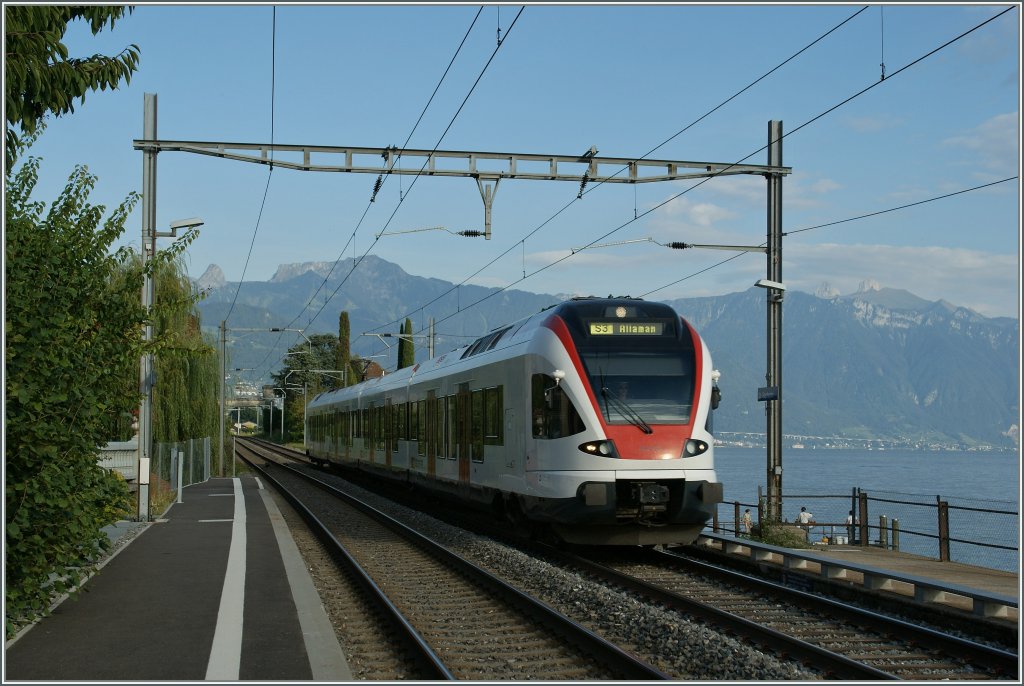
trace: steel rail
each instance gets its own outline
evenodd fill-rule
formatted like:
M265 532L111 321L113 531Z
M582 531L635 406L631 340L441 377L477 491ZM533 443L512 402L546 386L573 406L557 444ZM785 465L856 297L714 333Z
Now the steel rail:
M674 564L698 570L703 576L712 576L720 580L785 598L790 602L815 611L825 607L830 615L885 634L899 635L902 639L936 648L990 670L1016 678L1018 674L1019 658L1017 654L869 610L810 593L775 582L684 556L672 551L647 551L654 560L670 560Z
M456 680L455 676L450 672L441 659L425 640L390 600L385 593L320 520L292 493L262 467L240 454L242 458L276 489L303 518L317 536L327 547L332 557L346 566L360 585L379 605L408 644L428 679L435 680ZM236 445L258 457L265 457L253 448L240 441Z
M778 631L770 629L755 622L712 606L677 594L577 555L549 548L546 552L599 578L677 610L699 618L716 626L749 639L787 658L796 660L823 671L828 677L843 680L897 680L898 677Z
M526 594L485 570L395 519L324 481L288 465L279 465L349 504L372 518L442 562L458 570L462 575L479 581L493 593L536 621L553 628L560 637L583 651L626 680L671 680L672 677L627 652L537 599Z

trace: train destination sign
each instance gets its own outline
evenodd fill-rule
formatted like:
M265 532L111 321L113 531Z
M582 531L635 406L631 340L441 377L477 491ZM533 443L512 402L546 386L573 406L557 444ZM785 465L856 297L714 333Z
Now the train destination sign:
M590 322L589 327L589 331L590 335L660 335L663 333L664 323L660 322Z

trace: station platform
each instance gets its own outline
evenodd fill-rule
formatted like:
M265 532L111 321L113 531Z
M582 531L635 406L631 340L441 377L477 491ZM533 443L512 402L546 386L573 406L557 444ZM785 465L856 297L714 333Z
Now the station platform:
M272 495L251 475L216 479L182 489L182 502L173 504L160 519L149 524L121 549L85 585L78 597L64 600L51 614L6 643L5 681L296 681L350 681L352 675L300 554Z
M840 545L814 545L809 548L784 548L729 534L703 532L698 540L701 544L724 555L776 566L789 572L824 580L855 584L869 590L906 597L920 603L932 603L982 618L995 620L1015 626L1019 618L1020 579L1018 573L947 561L874 546Z

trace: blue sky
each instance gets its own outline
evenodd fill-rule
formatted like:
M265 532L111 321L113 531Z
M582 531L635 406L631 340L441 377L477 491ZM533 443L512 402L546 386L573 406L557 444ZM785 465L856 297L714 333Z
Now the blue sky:
M766 145L768 120L784 121L783 163L794 170L784 181L784 280L790 289L813 292L826 283L845 295L868 281L973 308L986 316L1019 316L1020 194L1017 180L898 212L809 231L801 229L907 204L1015 176L1020 171L1020 6L894 77L896 71L1011 5L873 5L813 47L652 154L656 159L737 162ZM378 147L403 144L479 9L479 5L279 5L272 78L272 8L268 5L143 5L98 37L77 26L65 38L72 55L114 54L133 42L141 48L141 66L129 85L113 92L91 93L73 115L53 120L31 153L44 158L37 198L54 199L75 165L84 163L100 178L92 200L112 206L141 186L142 155L131 143L142 135L143 93L158 93L160 139L270 143L272 101L274 143ZM574 155L596 146L601 156L639 157L856 12L862 5L528 5L510 29L521 5L487 5L409 143L410 148ZM765 275L765 257L754 252L665 288L731 255L709 250L672 251L647 241L587 250L520 282L521 278L612 231L605 243L643 239L713 244L760 244L766 234L765 181L760 177L716 178L632 222L693 184L677 182L600 186L553 218L580 190L574 183L504 180L495 195L492 240L458 238L437 230L381 237L371 251L413 273L459 283L508 250L470 283L549 293L628 294L664 299L743 291ZM266 201L244 279L269 280L279 264L362 256L380 231L394 232L441 225L454 230L483 228L483 205L475 181L464 178L388 178L346 250L371 196L375 176L273 170L261 166L169 151L158 156L157 227L185 217L201 216L207 224L186 257L193 277L217 263L231 282L242 277L266 189ZM798 127L879 80L883 58L888 78L868 92L798 131ZM130 221L125 241L139 244L141 207ZM443 133L481 72L480 81L442 140ZM504 41L486 72L500 26ZM765 165L765 151L747 161Z

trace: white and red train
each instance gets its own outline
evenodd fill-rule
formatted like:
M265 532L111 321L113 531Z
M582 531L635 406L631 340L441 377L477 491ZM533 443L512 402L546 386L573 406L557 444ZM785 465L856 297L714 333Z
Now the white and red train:
M389 375L318 395L307 407L306 450L313 460L361 469L384 478L406 481L501 513L513 521L545 526L566 542L605 545L647 545L692 542L711 517L724 492L714 473L712 412L720 396L713 379L711 356L697 332L668 305L629 298L576 298L496 330L459 349Z

